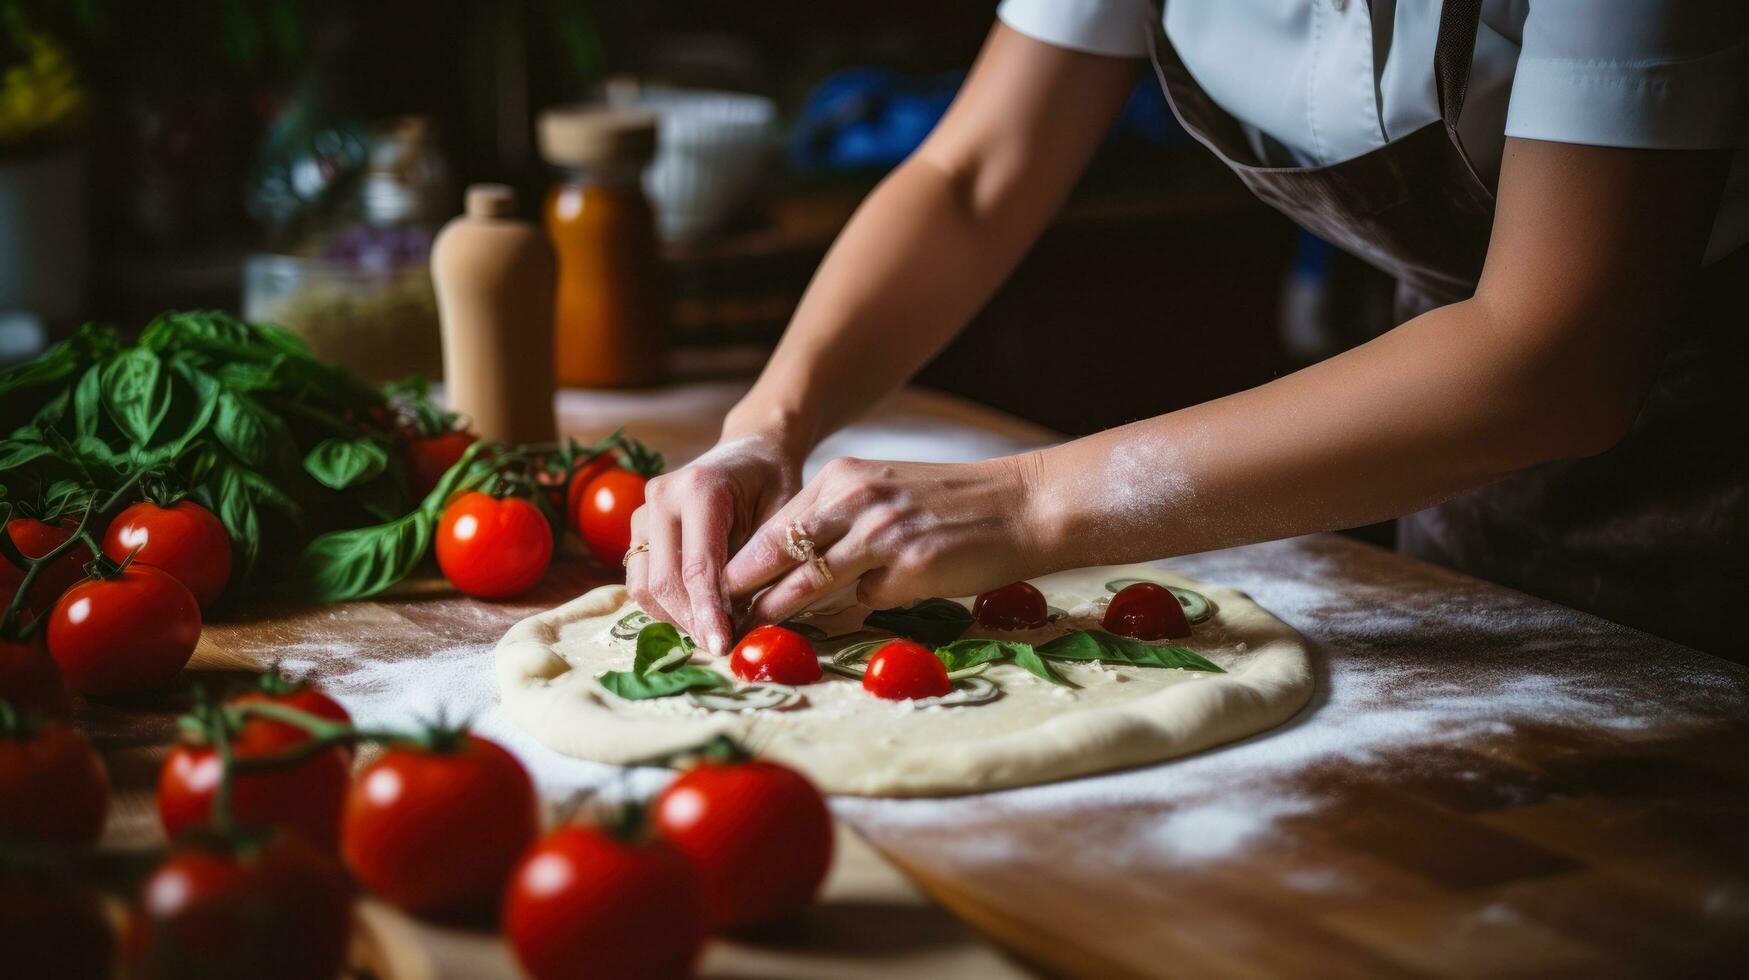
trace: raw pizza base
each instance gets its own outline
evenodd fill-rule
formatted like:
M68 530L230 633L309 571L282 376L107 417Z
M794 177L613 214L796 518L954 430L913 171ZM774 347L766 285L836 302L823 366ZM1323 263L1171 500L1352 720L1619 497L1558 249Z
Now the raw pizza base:
M998 634L973 629L967 636L999 635L1038 643L1074 628L1095 627L1110 596L1105 583L1130 576L1193 589L1212 600L1216 613L1182 642L1225 669L1224 673L1053 662L1061 674L1081 686L1075 691L1051 685L1008 663L995 666L984 675L1002 686L1002 697L979 705L919 707L869 696L855 680L830 674L821 683L799 687L806 701L795 707L747 712L711 711L682 696L630 702L607 693L594 678L604 671L630 669L635 643L612 637L610 627L635 607L623 586L607 585L513 626L496 647L496 670L504 714L512 722L559 752L596 762L626 764L693 747L720 733L735 737L759 753L799 768L829 793L878 796L950 795L1045 782L1162 761L1263 731L1285 722L1308 701L1313 685L1307 644L1299 634L1237 590L1201 584L1148 565L1079 569L1033 579L1050 603L1069 617L1035 632ZM838 639L816 645L822 654L848 644L867 610L857 607L803 618ZM727 664L701 650L692 659L728 675Z

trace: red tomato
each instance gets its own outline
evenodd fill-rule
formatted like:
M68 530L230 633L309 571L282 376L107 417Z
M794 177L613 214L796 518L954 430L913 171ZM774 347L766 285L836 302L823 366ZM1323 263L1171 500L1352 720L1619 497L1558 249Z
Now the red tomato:
M392 747L360 773L347 797L343 814L342 845L346 862L360 882L386 900L414 914L438 917L462 916L492 907L499 899L514 864L538 832L537 800L531 781L519 762L495 743L468 734L454 746L436 750L410 746Z
M405 444L402 451L410 489L415 496L422 499L434 490L446 472L456 464L478 437L466 431L454 431L433 436L417 438Z
M445 577L462 592L481 598L507 598L526 591L538 583L550 563L553 550L552 529L536 505L525 499L507 498L501 500L484 493L470 492L448 504L437 528L436 557Z
M763 681L791 685L809 684L822 680L823 673L814 649L805 637L783 626L765 625L750 631L732 650L729 667L734 675L748 681Z
M573 520L585 542L598 561L613 568L620 568L630 544L632 514L645 502L647 478L618 466L605 469L588 484L578 501Z
M26 642L16 642L0 639L0 699L8 702L16 709L57 717L66 715L70 709L70 693L53 658L47 651L42 632L38 631Z
M54 978L58 980L107 980L115 974L116 938L103 911L98 894L89 888L47 876L0 875L0 950L4 950L4 964L9 976L24 978Z
M144 883L128 944L136 975L155 978L244 977L271 980L333 980L345 965L352 926L352 887L334 858L293 836L229 847L187 846L174 850Z
M169 684L190 659L202 629L199 605L192 593L172 576L151 566L131 565L112 579L89 579L67 591L51 612L47 628L48 646L72 691L89 696L131 695Z
M295 765L236 777L230 809L238 823L255 828L288 830L332 852L337 847L341 810L350 782L350 760L346 751L336 745ZM219 785L222 767L216 750L206 745L177 745L160 769L157 792L157 809L166 835L172 838L209 823L213 799ZM307 735L296 727L262 719L249 719L232 738L232 750L238 760L278 755L307 740Z
M893 700L906 700L941 696L951 692L952 684L945 666L928 647L908 640L895 640L881 647L870 657L862 682L863 688L878 697Z
M663 843L620 841L594 828L573 825L558 828L528 850L513 872L505 897L503 931L522 966L535 980L568 980L572 978L636 977L657 980L689 977L705 938L705 914L697 880L686 861Z
M1028 582L1020 581L980 594L973 604L973 617L980 626L996 630L1017 630L1036 629L1047 624L1049 616L1048 607L1041 592Z
M573 529L582 536L580 504L585 491L598 475L610 468L618 465L619 459L618 454L612 449L601 453L576 467L569 477L564 504L564 513L568 515Z
M229 580L232 560L230 539L222 523L209 510L190 500L181 500L167 509L145 500L123 510L111 523L102 543L105 555L119 563L138 549L134 562L160 568L184 584L194 595L203 608L218 598Z
M50 723L34 729L15 726L11 732L0 732L0 836L14 834L22 837L69 842L92 842L101 834L109 800L109 783L105 767L85 736L64 725Z
M1101 623L1108 632L1144 640L1185 637L1192 634L1182 606L1170 590L1154 583L1138 582L1125 587L1112 598Z
M82 568L94 558L88 546L80 543L40 572L26 601L27 607L39 614L50 609L64 592L86 576ZM5 528L21 554L28 559L40 559L73 535L74 528L47 524L30 518L14 517ZM6 597L9 602L24 574L20 571L17 581L12 582ZM0 564L11 565L0 558Z
M757 760L737 763L703 763L679 776L655 801L652 818L662 837L690 860L699 874L709 918L714 928L729 929L783 920L799 913L814 901L827 875L833 850L833 822L824 798L807 779L790 768Z
M323 692L310 685L287 680L273 671L262 678L263 689L242 693L232 698L230 703L241 704L256 702L283 705L329 721L350 725L351 717L344 707ZM265 718L256 718L253 722L277 731L287 738L299 738L303 736L303 730L289 724ZM338 746L350 761L351 755L350 747Z

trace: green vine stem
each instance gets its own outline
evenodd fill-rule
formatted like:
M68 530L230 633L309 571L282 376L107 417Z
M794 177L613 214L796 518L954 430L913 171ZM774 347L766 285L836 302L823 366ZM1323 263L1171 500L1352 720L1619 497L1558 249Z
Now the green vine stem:
M15 593L0 620L0 636L14 636L24 640L47 620L47 615L40 616L27 627L17 628L16 624L28 593L45 567L82 543L92 551L94 557L102 555L102 550L91 533L90 527L93 516L107 513L121 503L135 486L150 472L152 468L141 468L133 473L113 491L102 505L89 507L84 512L74 533L46 553L36 558L25 558L28 567Z

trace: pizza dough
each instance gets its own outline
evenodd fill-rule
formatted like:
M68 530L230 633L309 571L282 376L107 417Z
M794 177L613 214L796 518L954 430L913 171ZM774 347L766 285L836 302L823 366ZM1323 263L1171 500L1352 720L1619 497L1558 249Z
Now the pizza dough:
M1180 641L1223 668L1225 673L1051 661L1078 689L1055 686L1010 663L995 664L983 676L1001 685L1001 697L982 704L926 707L874 698L853 679L828 674L823 682L799 687L803 702L783 709L734 712L702 708L682 696L628 702L606 691L594 678L606 670L630 670L636 643L612 636L612 626L636 608L621 585L605 586L513 626L494 653L503 710L509 720L559 752L599 762L622 764L647 760L728 734L759 753L800 769L829 793L884 796L949 795L1038 783L1167 760L1272 728L1294 715L1311 696L1312 678L1307 645L1301 636L1237 590L1198 584L1149 565L1074 570L1032 580L1066 617L1036 631L996 634L974 626L967 636L996 636L1039 643L1075 628L1097 628L1113 579L1140 578L1195 590L1213 601L1215 613ZM856 607L800 617L835 638L815 645L823 655L871 634L852 635L868 610ZM727 663L700 649L691 660L729 676Z

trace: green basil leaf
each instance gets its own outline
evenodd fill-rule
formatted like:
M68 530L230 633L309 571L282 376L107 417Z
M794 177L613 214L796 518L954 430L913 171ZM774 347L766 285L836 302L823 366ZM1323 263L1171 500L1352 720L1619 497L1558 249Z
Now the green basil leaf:
M38 459L56 456L55 451L49 446L41 443L16 440L7 440L0 443L0 471L11 471L19 469Z
M654 622L641 629L637 638L633 669L633 673L641 676L670 669L684 663L696 648L695 643L671 624Z
M264 409L250 396L226 389L219 394L217 407L212 423L213 432L221 444L246 464L254 468L268 468L291 444L291 437L282 420Z
M304 548L294 567L294 580L304 593L315 601L337 601L373 595L401 581L417 567L430 546L435 521L425 510L416 510L401 518L384 524L326 533L314 539Z
M486 450L496 448L496 444L481 440L471 444L457 461L440 479L437 485L420 504L420 509L428 514L433 522L438 520L444 507L450 498L460 489L474 485L472 481L483 477L490 469L489 464L478 459Z
M1057 673L1031 644L1019 644L1021 648L1013 652L1013 662L1034 675L1050 683L1073 687L1078 686Z
M936 648L934 652L950 673L984 664L1004 661L1014 656L1017 650L1024 647L1030 650L1030 645L1013 641L990 639L963 639Z
M1039 646L1036 651L1045 658L1075 661L1100 661L1141 667L1174 668L1210 672L1224 672L1221 668L1186 647L1171 645L1156 645L1098 630L1071 632Z
M125 436L136 445L147 446L170 408L171 394L169 378L163 371L159 355L149 350L135 347L118 355L104 366L101 378L105 402L110 415Z
M177 454L190 443L204 432L210 424L216 412L220 398L220 385L212 375L191 363L189 358L179 356L171 362L172 369L189 387L193 393L196 409L183 432L172 444Z
M103 401L102 370L98 365L86 370L74 389L73 402L76 432L81 435L96 435L101 419Z
M934 598L925 600L911 607L882 610L869 614L863 625L897 634L932 647L941 647L958 639L972 625L972 615L966 607L951 600Z
M314 479L333 490L343 490L374 478L382 473L388 465L388 453L379 443L368 437L363 436L351 439L329 438L316 445L304 458L303 467Z
M671 696L694 690L711 690L731 686L729 679L709 668L696 665L684 665L672 669L645 674L639 674L633 671L610 671L599 675L598 682L608 691L626 700L641 700Z
M219 475L216 513L227 532L232 546L233 568L232 580L240 583L249 581L260 553L262 535L255 500L241 468L227 465Z

